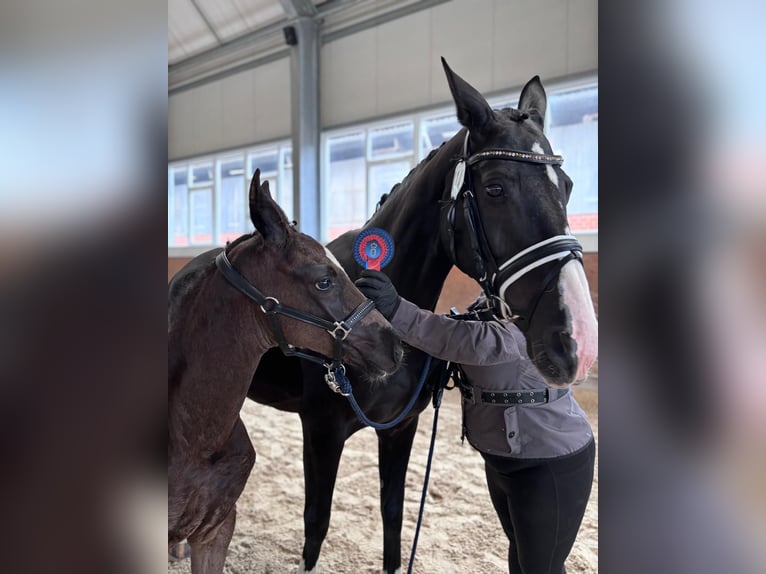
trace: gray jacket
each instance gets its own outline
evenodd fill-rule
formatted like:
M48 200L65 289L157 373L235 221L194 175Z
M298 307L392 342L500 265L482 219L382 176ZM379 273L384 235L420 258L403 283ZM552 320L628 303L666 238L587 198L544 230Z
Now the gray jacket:
M545 459L563 456L580 450L592 440L592 430L583 411L571 392L548 388L526 353L525 337L516 326L509 322L457 320L428 312L403 299L390 322L399 336L407 343L435 357L462 365L469 386L462 399L465 434L471 445L481 452L506 457L528 459ZM547 401L541 397L548 394Z

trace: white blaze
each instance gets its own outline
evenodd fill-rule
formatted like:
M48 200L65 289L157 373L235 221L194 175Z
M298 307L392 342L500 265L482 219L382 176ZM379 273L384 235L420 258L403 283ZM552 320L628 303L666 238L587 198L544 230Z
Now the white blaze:
M558 188L559 186L559 181L558 176L554 169L552 165L546 164L545 166L546 170L546 174L553 184ZM545 154L544 150L539 142L535 142L531 150L535 153L541 154Z
M326 247L324 247L325 252L328 259L340 269L340 271L347 275L343 267L342 266L330 250Z
M572 337L577 344L578 371L574 380L582 380L586 378L588 371L598 357L598 327L586 277L582 265L579 261L574 260L567 263L561 271L559 278L559 291L561 295L561 306L570 313L572 325Z

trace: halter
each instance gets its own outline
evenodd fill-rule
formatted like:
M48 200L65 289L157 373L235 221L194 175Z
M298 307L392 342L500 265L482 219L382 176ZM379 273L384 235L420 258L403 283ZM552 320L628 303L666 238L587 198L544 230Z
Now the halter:
M272 333L284 355L302 358L322 365L327 369L326 380L331 387L336 384L336 372L346 373L341 360L343 343L351 332L353 327L375 308L373 301L368 299L358 306L344 320L332 322L281 304L276 298L265 295L242 276L232 265L224 250L215 259L216 266L227 280L239 291L258 304L260 309L267 317ZM286 341L277 315L283 315L326 330L334 339L333 356L331 361L326 357L308 349L297 348Z
M582 260L582 246L573 235L558 235L529 246L499 265L492 254L472 189L470 168L483 161L490 160L504 160L549 165L562 165L563 156L542 154L510 149L490 149L469 156L469 140L470 132L466 132L462 154L455 167L451 192L451 202L447 217L450 251L453 262L457 262L455 246L455 214L458 203L462 201L464 216L468 226L476 277L491 304L493 315L515 321L522 330L526 330L542 295L565 264L574 259ZM543 280L538 293L525 313L517 314L510 308L505 300L505 293L510 286L532 270L551 262L557 262Z

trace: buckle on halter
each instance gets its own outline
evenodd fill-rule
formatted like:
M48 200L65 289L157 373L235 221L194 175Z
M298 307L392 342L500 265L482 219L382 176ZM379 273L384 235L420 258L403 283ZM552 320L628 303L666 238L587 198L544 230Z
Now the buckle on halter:
M271 314L275 312L277 308L280 304L276 298L268 296L264 300L260 305L261 311L265 314Z
M336 321L332 329L328 329L327 332L332 335L334 339L342 341L347 338L351 331L351 327L347 327L345 323L341 321Z

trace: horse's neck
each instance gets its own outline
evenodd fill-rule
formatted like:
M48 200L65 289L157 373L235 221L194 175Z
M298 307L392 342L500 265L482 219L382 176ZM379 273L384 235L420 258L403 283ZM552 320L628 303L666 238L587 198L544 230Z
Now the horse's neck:
M452 165L451 158L459 153L459 138L455 137L440 148L432 158L425 163L415 177L402 183L398 189L389 196L384 204L365 227L379 227L391 233L395 247L395 256L386 271L401 296L422 308L434 309L444 282L452 266L452 262L441 241L440 234L441 200L445 189L445 179Z
M184 315L169 334L169 412L171 435L180 440L188 440L192 436L199 445L214 445L229 432L242 406L254 372L262 356L271 345L257 313L243 307L250 304L216 271L202 280L196 294L185 306Z

